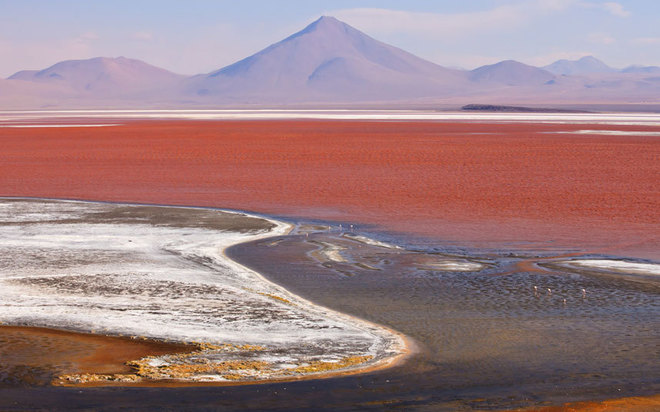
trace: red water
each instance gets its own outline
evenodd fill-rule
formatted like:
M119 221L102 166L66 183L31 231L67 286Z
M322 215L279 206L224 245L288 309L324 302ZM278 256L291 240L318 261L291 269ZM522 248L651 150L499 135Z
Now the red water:
M535 242L535 246L565 246L631 256L660 258L660 138L647 136L614 136L547 133L585 129L659 131L660 127L540 124L331 121L143 121L112 127L88 128L0 128L0 196L29 196L213 206L292 216L329 219L377 225L386 230L417 234L441 240L477 245Z

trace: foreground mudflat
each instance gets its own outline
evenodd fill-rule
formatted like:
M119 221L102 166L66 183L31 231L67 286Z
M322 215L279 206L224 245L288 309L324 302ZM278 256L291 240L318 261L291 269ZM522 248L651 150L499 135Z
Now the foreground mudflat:
M263 279L260 275L227 259L222 252L228 245L285 233L289 225L270 220L214 210L72 202L5 199L0 201L0 281L1 321L6 324L48 327L113 335L123 335L196 344L196 350L133 360L131 374L91 375L70 374L60 377L63 383L81 383L101 381L133 382L146 380L235 381L297 378L311 374L346 371L386 364L404 351L403 339L385 329L314 305Z
M181 353L188 353L196 350L196 346L177 343L134 338L75 332L34 327L0 325L0 356L2 360L0 367L0 390L21 386L41 387L50 386L55 378L67 373L86 374L91 377L103 375L109 377L132 374L132 369L127 362L151 356L170 355ZM114 384L109 379L104 384Z

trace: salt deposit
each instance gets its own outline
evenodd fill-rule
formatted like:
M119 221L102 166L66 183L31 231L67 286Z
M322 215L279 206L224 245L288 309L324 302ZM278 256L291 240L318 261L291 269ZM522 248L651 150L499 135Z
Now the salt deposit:
M660 115L652 113L498 113L446 112L415 110L275 110L269 109L247 110L221 109L223 110L92 110L10 111L0 112L0 122L45 119L71 118L82 119L181 119L204 120L228 120L232 119L249 120L282 119L323 119L346 120L386 120L409 121L429 120L434 121L462 121L546 123L624 125L660 126Z
M563 266L610 271L644 275L660 275L660 264L650 263L644 263L620 260L606 259L579 259L575 260L559 262L558 263Z
M141 379L244 380L283 378L333 371L360 369L389 363L406 349L401 337L385 328L320 307L293 294L227 258L222 251L234 244L287 233L291 226L274 220L208 209L166 208L81 202L0 200L0 322L7 324L41 326L114 335L127 335L186 342L201 342L200 350L192 354L166 356L134 363ZM195 222L214 221L214 225L186 224L185 215L193 212L197 213ZM182 217L168 221L164 215Z

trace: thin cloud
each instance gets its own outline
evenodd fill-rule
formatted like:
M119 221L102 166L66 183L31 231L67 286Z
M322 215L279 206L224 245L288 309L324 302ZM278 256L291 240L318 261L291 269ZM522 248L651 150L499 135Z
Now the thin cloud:
M381 34L404 33L426 33L445 36L461 36L467 33L475 33L492 30L506 30L529 24L536 17L558 12L566 9L575 4L575 0L538 0L505 5L482 11L447 14L443 13L417 12L377 8L359 8L335 10L328 13L355 26L364 31Z
M134 32L131 36L132 39L142 41L149 41L153 40L154 36L151 32L143 31Z
M99 40L99 36L94 32L86 32L74 38L68 39L64 39L60 51L68 50L71 56L80 57L85 57L89 55L93 49L95 43Z
M630 12L624 9L623 5L620 4L615 2L607 2L602 4L602 6L604 10L615 16L624 17L628 17L632 14Z
M73 39L73 42L78 43L84 44L88 44L93 42L99 39L99 35L94 32L86 32Z
M596 9L606 12L614 16L625 18L631 16L632 13L625 9L624 6L619 3L615 2L606 2L602 3L588 2L582 2L581 6L585 8Z
M595 33L590 33L588 36L588 41L592 43L605 45L609 45L615 43L616 41L617 40L606 33L597 32Z
M660 45L660 37L642 37L640 38L636 38L631 40L632 45L633 44L640 45Z

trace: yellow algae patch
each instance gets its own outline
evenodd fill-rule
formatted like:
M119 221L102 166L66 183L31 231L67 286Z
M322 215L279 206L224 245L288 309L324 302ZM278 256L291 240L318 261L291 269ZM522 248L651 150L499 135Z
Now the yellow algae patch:
M169 379L186 379L200 375L218 375L224 378L234 380L233 377L238 376L242 378L270 370L270 363L262 361L254 361L240 360L213 362L206 359L196 359L199 363L172 364L161 366L152 366L147 359L133 362L129 364L136 369L136 374L144 378L152 380ZM237 374L236 371L249 372L246 374Z
M188 381L223 380L227 381L254 380L273 378L285 378L294 376L334 371L362 364L373 359L373 356L347 356L337 361L330 361L312 360L295 364L293 367L284 367L268 361L248 359L237 359L219 360L209 359L208 355L234 354L240 356L240 352L251 352L266 351L264 347L255 345L211 344L194 342L198 349L194 352L157 356L150 356L125 363L132 369L132 373L126 374L69 374L58 377L55 382L61 384L133 383L143 381L154 381L173 380Z
M197 351L166 356L166 364L156 357L147 357L126 363L134 369L136 374L142 377L153 380L164 379L184 379L193 377L197 375L206 375L210 374L221 375L225 372L242 371L260 372L269 369L267 362L260 361L240 360L223 361L215 362L202 356L207 356L213 353L264 351L264 347L256 345L246 345L195 343L199 347Z
M279 296L272 294L268 293L258 292L259 294L285 303L290 305L294 305L293 302L289 301L289 300Z
M200 351L208 351L212 350L219 351L263 351L267 349L263 346L246 344L242 345L226 344L215 344L200 342L193 342L193 344L197 346ZM188 354L189 355L200 354L197 352L193 352Z
M137 382L144 380L189 379L198 375L217 375L229 380L235 380L248 377L255 377L262 373L270 370L270 363L262 361L238 360L220 361L216 362L203 357L215 353L255 352L267 350L264 346L252 345L217 344L194 342L198 349L194 352L166 355L162 357L150 356L125 363L133 369L133 374L72 374L59 376L56 381L80 384L110 382Z
M362 262L357 262L359 263L355 263L355 267L356 266L363 269L372 270L382 270L378 268Z
M243 290L254 293L273 299L287 304L292 306L296 306L295 303L294 303L287 299L274 294L264 292L260 292L255 290L251 288L243 287Z
M142 381L141 377L135 374L69 374L58 377L58 380L70 383L81 384L93 383L112 382L129 383Z
M292 370L292 372L301 374L323 372L335 370L357 365L364 363L372 359L372 356L349 356L351 357L346 357L337 362L319 361L314 361L304 365L302 365Z

